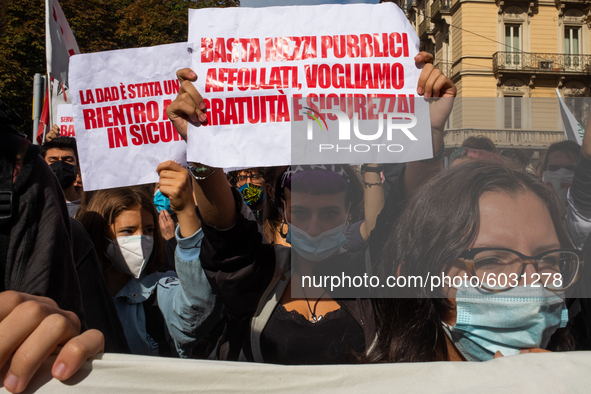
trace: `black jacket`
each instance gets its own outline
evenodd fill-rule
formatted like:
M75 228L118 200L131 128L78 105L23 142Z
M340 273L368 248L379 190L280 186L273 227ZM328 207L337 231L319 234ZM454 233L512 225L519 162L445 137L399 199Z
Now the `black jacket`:
M39 148L30 144L27 140L7 132L0 132L0 189L5 197L12 193L12 205L11 218L0 226L0 290L12 290L51 298L56 301L60 308L76 313L85 327L80 288L73 258L70 237L70 223L68 213L59 182L45 161L38 154Z

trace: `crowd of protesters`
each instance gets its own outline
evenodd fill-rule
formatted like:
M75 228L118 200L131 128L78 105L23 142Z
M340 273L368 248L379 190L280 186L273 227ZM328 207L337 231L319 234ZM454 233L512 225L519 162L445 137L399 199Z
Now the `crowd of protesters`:
M415 60L424 64L416 91L430 100L433 158L399 165L329 165L252 168L228 172L199 163L189 163L188 169L171 161L158 165L158 184L84 192L75 139L51 134L39 150L13 129L14 115L2 108L0 220L0 368L9 364L3 386L14 393L23 391L40 363L52 353L58 353L51 373L60 381L69 378L86 360L102 352L175 357L247 361L295 365L427 361L482 361L521 353L591 349L591 306L584 297L568 298L568 290L576 286L590 288L584 268L584 252L591 253L591 135L586 132L582 147L570 140L551 145L537 169L521 150L499 150L489 138L471 136L451 155L449 168L443 169L444 129L457 90L452 81L432 66L430 54L420 53ZM325 286L293 296L305 277L323 272L329 266L355 273L372 271L382 275L418 275L425 271L482 278L484 271L517 275L515 287L453 285L440 288L437 297L416 288L404 298L341 297ZM177 72L182 84L178 96L166 110L177 131L186 140L187 124L205 121L205 103L192 83L197 77L189 68ZM560 284L528 289L527 280L543 274L560 274Z

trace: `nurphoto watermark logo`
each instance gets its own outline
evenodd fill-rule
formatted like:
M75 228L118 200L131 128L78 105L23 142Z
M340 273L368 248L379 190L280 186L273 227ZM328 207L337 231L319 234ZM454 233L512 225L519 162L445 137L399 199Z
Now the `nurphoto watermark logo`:
M428 104L424 99L405 95L350 95L343 97L332 95L321 97L311 95L306 97L294 97L291 133L292 145L292 164L360 163L386 163L405 162L432 157L432 147Z

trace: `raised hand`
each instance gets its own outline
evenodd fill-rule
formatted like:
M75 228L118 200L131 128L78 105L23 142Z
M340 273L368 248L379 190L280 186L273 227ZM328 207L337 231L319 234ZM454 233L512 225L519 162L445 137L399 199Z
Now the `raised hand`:
M187 140L187 126L188 122L198 125L206 123L207 119L205 114L206 110L206 105L201 95L191 83L197 80L197 74L188 68L177 71L177 77L181 83L177 97L167 108L167 113L175 128L183 139Z

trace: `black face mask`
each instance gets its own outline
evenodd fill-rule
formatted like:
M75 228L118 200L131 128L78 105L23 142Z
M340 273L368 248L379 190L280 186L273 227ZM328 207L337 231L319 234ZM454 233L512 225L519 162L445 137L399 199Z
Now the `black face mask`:
M68 189L75 181L77 175L76 166L67 163L60 160L50 164L50 167L58 179L61 187L64 190Z

